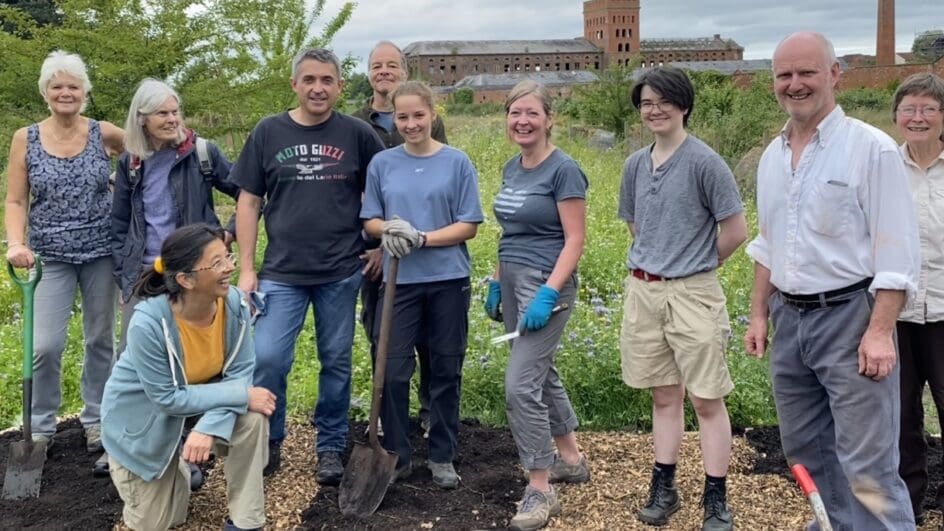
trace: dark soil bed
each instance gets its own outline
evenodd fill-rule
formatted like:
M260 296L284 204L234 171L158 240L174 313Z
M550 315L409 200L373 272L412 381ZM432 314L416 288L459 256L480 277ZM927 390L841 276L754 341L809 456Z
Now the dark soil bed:
M526 484L517 465L517 449L509 431L485 427L475 421L467 420L461 423L459 434L460 453L455 464L461 479L460 488L446 492L432 484L430 473L426 467L427 445L417 425L413 426L411 441L414 451L414 471L410 478L390 486L378 511L367 520L343 517L338 508L338 488L322 487L307 510L302 514L305 529L416 529L424 526L458 530L463 529L504 528L514 514L516 501L520 498ZM365 428L363 422L352 425L351 433L362 434Z
M70 419L61 423L55 436L55 444L48 453L43 472L39 498L15 501L9 500L0 500L0 526L4 529L97 529L110 528L120 517L122 503L109 478L93 478L91 473L93 465L98 456L86 453L83 430L77 419ZM10 443L22 440L22 432L16 431L0 434L0 458L2 462L0 469L0 479L5 476Z

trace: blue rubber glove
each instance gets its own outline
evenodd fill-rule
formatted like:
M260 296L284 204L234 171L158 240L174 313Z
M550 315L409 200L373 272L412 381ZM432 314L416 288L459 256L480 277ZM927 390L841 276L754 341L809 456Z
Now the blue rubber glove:
M500 281L491 278L488 283L488 294L484 306L488 317L494 321L501 322L503 319L501 311L501 292Z
M559 297L559 292L546 284L542 284L539 288L535 296L528 306L519 325L519 330L524 331L536 331L546 326Z

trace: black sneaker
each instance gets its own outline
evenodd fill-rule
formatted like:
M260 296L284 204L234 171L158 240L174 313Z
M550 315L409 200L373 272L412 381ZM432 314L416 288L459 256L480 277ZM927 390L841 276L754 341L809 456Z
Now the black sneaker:
M654 472L651 482L648 501L638 514L638 519L645 523L658 526L665 525L668 521L669 517L680 509L681 504L676 485L662 474Z
M716 486L707 486L704 495L702 502L704 509L704 518L702 526L702 531L729 531L733 530L733 518L727 506L725 488Z
M318 459L316 471L316 481L321 485L336 486L340 484L343 475L344 469L340 454L337 452L326 451L318 454Z
M266 477L271 475L279 470L281 461L281 444L273 441L269 441L268 446L268 462L263 471L263 476Z

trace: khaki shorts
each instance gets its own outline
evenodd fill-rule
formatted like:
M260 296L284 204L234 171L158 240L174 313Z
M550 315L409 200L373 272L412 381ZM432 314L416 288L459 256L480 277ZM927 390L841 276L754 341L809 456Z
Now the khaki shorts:
M620 336L622 377L626 384L635 388L646 388L682 384L695 396L706 399L722 398L731 392L734 387L727 368L725 355L730 328L726 307L726 300L714 270L675 280L647 282L628 274L624 287L624 312Z

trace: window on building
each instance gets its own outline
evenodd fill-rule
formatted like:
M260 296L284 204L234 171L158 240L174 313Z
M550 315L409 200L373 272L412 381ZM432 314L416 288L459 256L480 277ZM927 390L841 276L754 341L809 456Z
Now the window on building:
M565 63L565 67L564 70L567 71L571 70L570 65L570 63Z
M620 34L620 30L618 29L616 29L615 32L615 37L618 38L619 38Z
M560 63L555 63L555 71L560 71Z
M621 42L619 45L618 43L618 52L622 52L623 50L623 46Z
M630 43L626 43L624 48L626 52L630 52Z
M628 37L632 38L632 29L630 29L632 28L628 29Z
M506 63L504 66L504 72L506 73L510 72L510 68L509 64Z
M542 71L541 70L541 66L540 65L536 65L535 67L535 71L538 72Z
M594 68L595 70L599 70L600 68L600 63L598 62L594 62Z
M529 71L531 70L530 65L531 64L527 63L525 65L525 71Z

